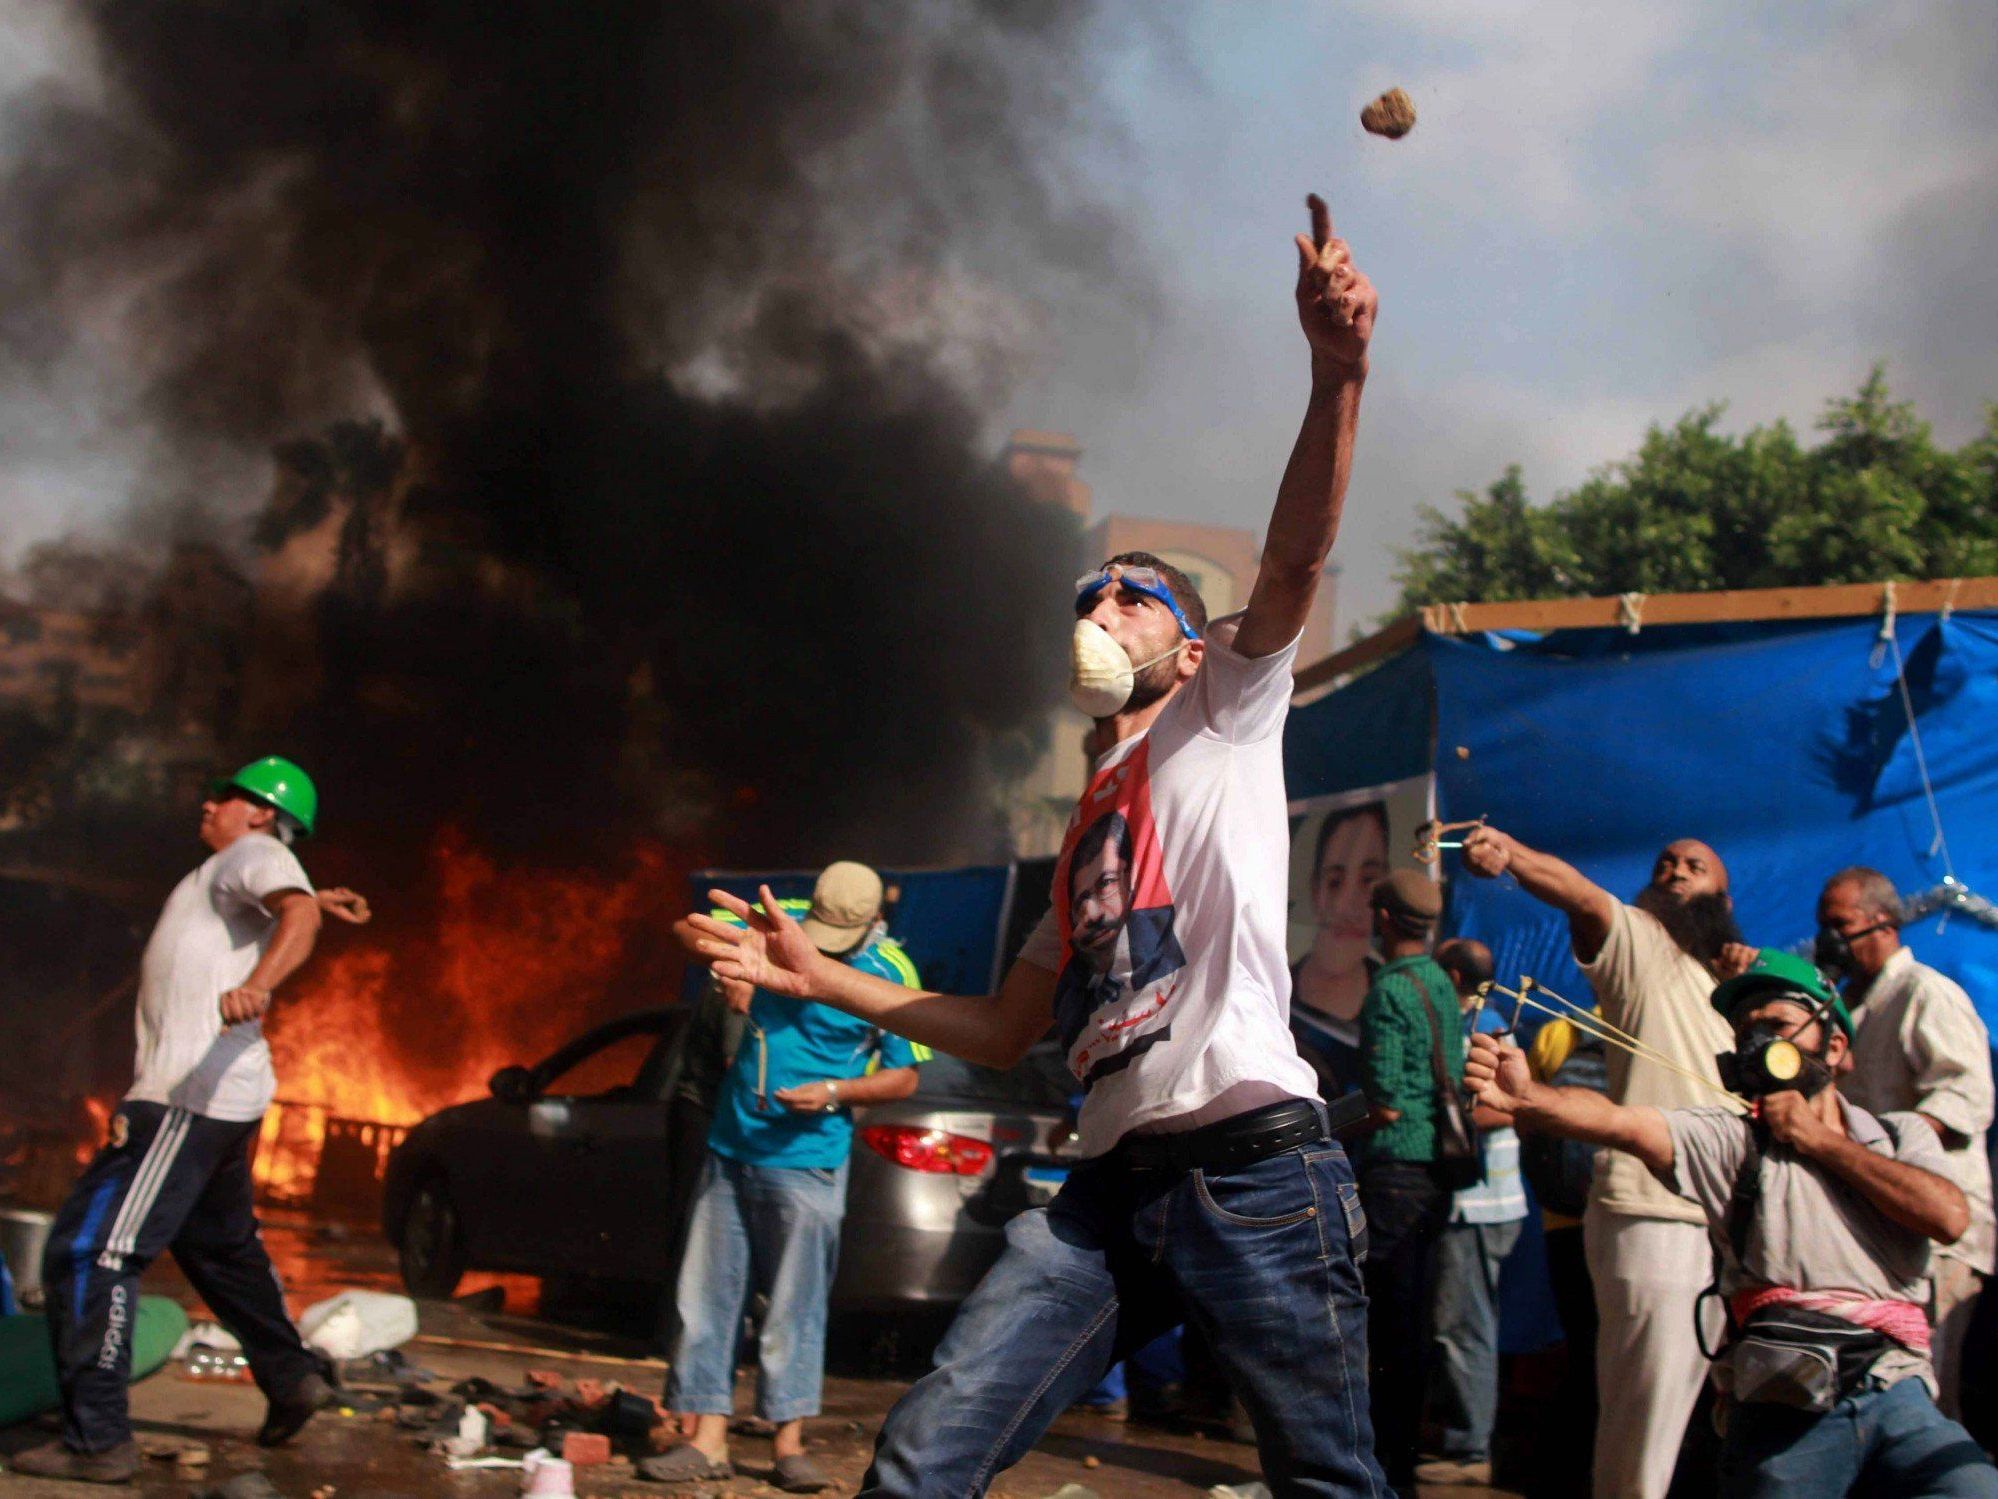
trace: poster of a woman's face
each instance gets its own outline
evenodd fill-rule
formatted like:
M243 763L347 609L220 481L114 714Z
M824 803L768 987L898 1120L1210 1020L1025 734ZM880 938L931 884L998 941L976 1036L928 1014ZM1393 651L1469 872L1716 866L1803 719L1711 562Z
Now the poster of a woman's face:
M1344 1021L1356 1016L1371 981L1373 937L1370 897L1374 885L1394 868L1411 865L1414 830L1429 817L1430 783L1427 776L1363 792L1320 799L1305 808L1293 827L1291 926L1290 949L1295 971L1294 1001Z

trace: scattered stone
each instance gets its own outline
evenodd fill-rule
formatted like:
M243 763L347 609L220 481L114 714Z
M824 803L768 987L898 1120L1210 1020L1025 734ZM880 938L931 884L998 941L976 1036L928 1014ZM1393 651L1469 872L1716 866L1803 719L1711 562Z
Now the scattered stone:
M1101 1459L1091 1453L1090 1455L1085 1455L1082 1461L1085 1469L1095 1469L1100 1467Z
M1047 1497L1047 1499L1101 1499L1097 1492L1085 1486L1071 1482L1065 1484Z
M1384 93L1363 108L1360 117L1364 130L1391 139L1399 139L1409 133L1416 123L1416 111L1411 99L1401 88L1397 87Z
M561 1453L562 1458L576 1468L601 1465L608 1462L611 1456L609 1437L600 1433L571 1431L564 1437Z
M204 1445L195 1444L184 1447L173 1455L177 1467L186 1470L197 1470L204 1469L210 1464L212 1455L209 1448Z
M279 1492L260 1471L246 1471L218 1484L196 1491L195 1499L283 1499Z

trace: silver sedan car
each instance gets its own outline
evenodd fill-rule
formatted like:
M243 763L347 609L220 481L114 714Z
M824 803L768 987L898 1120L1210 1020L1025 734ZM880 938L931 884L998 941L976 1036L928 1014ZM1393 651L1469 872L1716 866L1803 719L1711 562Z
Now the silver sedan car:
M664 1286L672 1278L680 1217L688 1206L705 1123L674 1096L679 1040L688 1011L672 1007L636 1012L596 1028L534 1065L504 1068L492 1078L491 1096L443 1110L414 1127L390 1157L384 1184L383 1231L398 1248L403 1281L418 1296L447 1297L469 1269L586 1277ZM1042 1043L1018 1067L999 1073L942 1057L922 1065L917 1095L858 1114L839 1274L831 1296L834 1310L946 1308L962 1300L998 1256L1007 1219L1054 1194L1074 1157L1067 1077L1053 1043Z

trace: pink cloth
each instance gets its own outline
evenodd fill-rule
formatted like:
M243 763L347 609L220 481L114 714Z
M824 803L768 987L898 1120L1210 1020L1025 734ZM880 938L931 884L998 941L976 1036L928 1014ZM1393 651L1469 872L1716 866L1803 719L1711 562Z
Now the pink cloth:
M1736 1325L1745 1323L1752 1314L1766 1306L1784 1304L1830 1315L1885 1334L1916 1353L1929 1354L1932 1335L1924 1307L1906 1301L1866 1299L1778 1286L1745 1287L1733 1296L1730 1307Z

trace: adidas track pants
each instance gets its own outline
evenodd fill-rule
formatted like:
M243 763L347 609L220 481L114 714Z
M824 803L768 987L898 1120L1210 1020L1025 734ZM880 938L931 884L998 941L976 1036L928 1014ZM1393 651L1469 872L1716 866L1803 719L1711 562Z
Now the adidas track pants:
M74 1450L99 1453L130 1438L127 1396L131 1359L130 1335L141 1273L162 1250L169 1249L192 1287L218 1319L240 1342L257 1383L267 1396L284 1396L318 1366L287 1314L280 1283L262 1241L254 1213L249 1151L258 1123L221 1121L154 1103L125 1101L113 1118L111 1140L92 1159L55 1220L44 1258L46 1310L62 1395L64 1441Z

